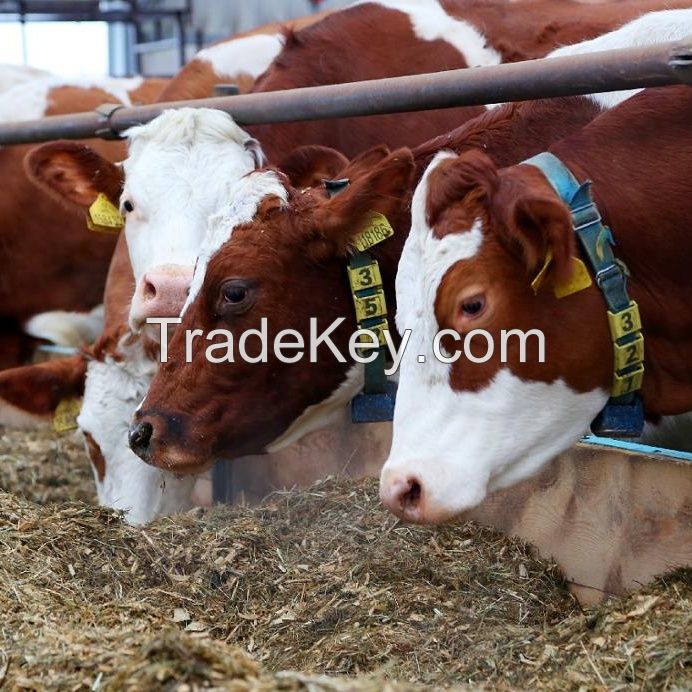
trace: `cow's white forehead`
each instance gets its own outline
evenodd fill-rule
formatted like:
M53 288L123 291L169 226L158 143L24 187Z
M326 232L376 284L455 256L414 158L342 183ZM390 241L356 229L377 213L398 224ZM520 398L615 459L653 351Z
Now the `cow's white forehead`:
M231 116L217 109L199 108L168 109L148 123L130 128L124 133L128 140L130 157L137 157L145 144L154 144L160 147L184 147L204 142L221 143L231 140L241 144L250 139L250 135L237 125Z
M233 231L237 226L250 223L255 216L262 200L268 197L277 197L286 205L288 198L288 191L275 171L266 170L252 173L234 182L229 188L227 201L220 211L210 218L206 234L198 258L194 276L186 303L181 314L184 314L188 307L195 299L201 289L209 262L224 244L231 239Z
M224 179L210 180L223 171L231 172L240 171L241 175L254 169L256 163L254 154L245 147L253 138L239 127L228 114L212 109L183 108L166 111L148 124L131 128L125 133L128 139L128 158L124 163L126 191L141 195L149 190L163 192L183 183L188 187L188 196L193 194L202 195L224 183Z
M254 151L256 143L225 113L211 109L184 108L165 112L148 124L128 130L129 154L124 164L125 182L123 197L135 203L135 214L128 216L126 229L131 260L136 280L152 266L170 263L193 266L206 231L209 216L219 211L228 198L233 184L256 167L258 162Z
M432 358L432 340L438 329L434 311L435 298L440 283L445 274L456 262L472 257L478 252L483 240L482 221L476 220L471 229L457 233L451 233L441 238L434 236L426 216L426 204L428 196L430 173L443 161L457 156L450 152L440 152L434 158L422 177L414 193L412 204L412 227L403 249L396 280L397 308L396 320L399 331L411 328L412 332L409 348L421 355L425 355L430 368L440 366L438 376L446 377L449 368Z

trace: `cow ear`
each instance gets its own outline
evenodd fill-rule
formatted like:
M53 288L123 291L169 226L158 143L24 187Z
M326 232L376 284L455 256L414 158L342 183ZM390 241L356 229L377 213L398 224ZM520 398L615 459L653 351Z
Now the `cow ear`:
M385 159L390 153L389 148L385 145L378 145L359 154L351 160L340 175L346 178L356 178L365 173Z
M307 145L295 148L278 164L278 168L287 175L292 186L298 188L304 188L313 187L321 184L323 180L336 178L339 173L348 165L349 161L344 155L334 149L319 145Z
M437 224L444 211L454 204L463 200L472 192L477 191L485 199L489 198L496 186L497 180L497 171L495 165L489 157L479 150L472 149L457 156L450 156L438 162L428 176L428 193L425 205L426 220L431 227Z
M24 159L25 170L30 179L60 201L87 209L94 201L99 193L104 193L114 205L118 207L118 202L122 188L123 176L121 167L108 161L91 148L79 142L59 141L42 145L31 150Z
M529 188L508 206L502 231L508 244L513 251L518 252L531 278L535 278L544 266L548 267L549 274L554 280L559 282L568 280L573 272L572 258L576 253L576 246L569 209L555 194L548 190L534 190Z
M81 396L83 392L87 362L84 356L77 355L72 357L58 359L39 364L20 367L0 371L0 425L31 426L48 420L63 399Z
M351 181L344 190L330 199L322 201L316 211L316 226L315 230L318 235L312 248L313 256L317 259L324 259L326 254L346 255L353 245L370 213L375 212L388 216L396 209L404 206L407 200L414 168L413 156L410 150L402 148L392 153L370 169Z

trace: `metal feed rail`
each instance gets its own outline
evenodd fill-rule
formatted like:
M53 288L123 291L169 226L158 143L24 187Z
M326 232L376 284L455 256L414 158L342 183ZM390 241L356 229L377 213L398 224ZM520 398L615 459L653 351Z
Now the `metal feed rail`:
M575 95L685 83L692 84L692 35L681 41L573 56L446 71L434 73L278 91L163 103L135 107L111 106L90 112L51 116L38 120L0 124L0 145L47 141L55 139L114 138L131 126L148 122L167 109L193 106L215 108L230 113L239 124L247 125L371 115Z

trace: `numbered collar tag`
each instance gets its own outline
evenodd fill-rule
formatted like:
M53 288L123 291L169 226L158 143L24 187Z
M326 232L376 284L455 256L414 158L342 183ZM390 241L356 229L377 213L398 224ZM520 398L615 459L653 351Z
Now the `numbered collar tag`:
M623 436L637 436L641 434L644 420L639 391L642 387L645 367L644 362L645 348L641 321L637 304L630 299L627 287L628 271L625 265L615 257L613 249L615 243L610 229L605 225L591 193L591 183L587 181L580 184L568 167L557 157L546 151L523 162L539 168L560 198L569 206L573 229L586 263L575 264L572 277L563 285L554 287L558 299L592 285L589 268L606 302L609 329L613 346L613 376L610 399L592 427L593 433ZM546 274L551 257L547 255L545 264L531 286L537 291Z
M87 216L87 226L91 231L104 233L117 234L124 226L124 220L118 210L110 201L104 193L99 193L96 199L89 208Z
M375 336L378 347L376 358L364 364L364 391L352 401L352 421L357 422L373 422L381 420L391 420L391 411L393 407L393 394L385 373L387 354L385 331L388 331L387 307L380 268L377 261L367 250L392 236L394 231L391 225L384 215L372 211L364 228L354 241L356 251L350 256L347 270L358 329L368 330ZM360 339L360 343L368 343L363 333Z

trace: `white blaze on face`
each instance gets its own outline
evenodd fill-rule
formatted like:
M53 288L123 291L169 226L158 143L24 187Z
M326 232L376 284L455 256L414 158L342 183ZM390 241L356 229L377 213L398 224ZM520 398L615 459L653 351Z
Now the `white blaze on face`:
M469 67L495 65L501 62L501 55L487 44L487 38L469 22L455 18L448 14L437 0L361 0L355 4L373 3L408 15L414 33L419 40L430 41L443 40L455 48L465 59Z
M288 193L276 172L269 170L250 174L230 185L223 205L218 213L210 218L202 246L199 250L197 262L188 297L181 315L196 298L203 284L209 262L222 246L231 239L234 229L238 226L252 222L262 201L268 197L277 197L285 204L288 198Z
M192 508L191 496L195 480L194 476L178 479L166 472L147 465L130 450L128 443L128 428L134 410L146 393L157 365L143 355L139 344L126 351L123 361L89 362L82 408L77 420L80 430L90 434L105 459L105 475L102 482L94 471L100 505L124 511L126 520L132 524L146 523L158 516L165 516Z
M502 367L488 386L478 392L456 392L450 385L451 365L436 360L431 347L438 328L434 308L437 290L446 272L459 261L473 257L483 245L482 221L477 220L470 230L436 238L427 223L425 211L430 173L441 161L454 155L443 151L433 159L415 192L412 205L412 229L404 248L397 276L398 330L410 329L412 334L401 364L394 420L392 449L381 473L381 495L395 511L395 489L415 480L420 487L420 499L416 507L402 510L406 517L417 521L432 522L445 520L480 503L488 491L510 485L531 475L550 459L577 439L605 402L607 395L600 390L583 394L575 393L561 381L550 383L524 381ZM418 362L418 355L425 356L425 363Z
M255 79L262 74L281 51L285 40L283 34L258 34L225 41L197 52L195 59L210 63L217 76L231 78L243 75L248 75Z
M125 214L128 249L137 288L130 311L130 326L137 328L145 316L171 316L170 302L163 294L181 281L186 282L179 301L180 290L175 292L173 313L178 315L206 231L209 217L224 206L235 183L263 162L260 150L255 140L235 124L230 116L217 110L184 108L176 111L167 111L147 125L130 129L127 134L130 141L128 159L124 162L125 185L121 199L121 209ZM163 302L160 306L150 300L156 292ZM130 202L133 208L130 213L125 210L125 202ZM160 289L156 284L156 276L163 277ZM165 311L157 315L157 308Z

